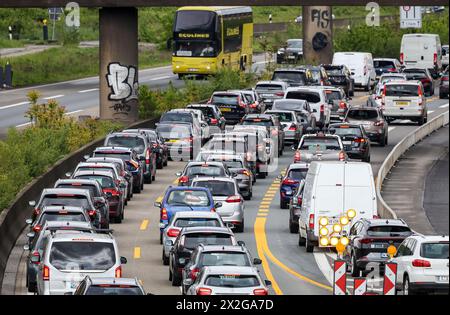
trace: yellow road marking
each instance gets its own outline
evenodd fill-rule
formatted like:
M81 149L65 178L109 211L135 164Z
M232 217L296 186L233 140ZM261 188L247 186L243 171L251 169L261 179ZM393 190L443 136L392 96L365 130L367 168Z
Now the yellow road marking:
M140 259L141 257L141 248L139 247L135 247L134 250L134 259Z
M265 197L270 198L272 198L272 200L275 196L275 194L266 194Z
M263 209L269 209L270 207L270 205L260 205L260 207L258 208Z
M267 217L269 213L259 213L258 212L257 217Z
M271 203L272 202L264 201L259 204L261 205L270 205Z
M271 201L274 199L269 197L268 198L264 198L261 200L266 201Z
M140 230L143 231L147 229L148 228L149 220L145 219L146 220L143 220L140 226Z
M269 212L269 209L259 209L259 212L264 213Z
M171 183L175 184L178 184L179 183L179 179L178 178L176 179Z

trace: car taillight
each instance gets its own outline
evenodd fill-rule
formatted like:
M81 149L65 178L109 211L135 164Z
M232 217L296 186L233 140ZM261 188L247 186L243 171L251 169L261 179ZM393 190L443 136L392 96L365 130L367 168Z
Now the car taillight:
M181 176L179 179L179 183L185 184L189 182L189 177L187 176Z
M33 231L38 233L39 232L42 230L42 226L40 225L36 225L33 227Z
M40 214L40 210L41 209L37 208L35 209L34 210L34 215L37 216Z
M254 295L268 295L268 290L266 289L255 289L253 292Z
M373 219L379 219L382 218L378 215L373 215Z
M158 146L158 144L157 143L153 143L152 146L153 148L157 148Z
M340 161L344 161L345 159L345 154L342 150L339 154L339 159Z
M447 76L443 76L441 79L441 81L449 81L449 77Z
M291 185L298 184L298 181L288 178L287 178L283 180L282 185Z
M240 172L238 173L245 175L249 177L251 176L251 173L247 170L240 170Z
M103 191L105 192L103 193L112 193L110 194L114 197L117 197L121 195L121 192L119 190L115 189L107 189Z
M280 97L284 97L285 93L283 92L278 92L276 93L275 94L275 95Z
M380 120L381 121L377 121L373 124L376 126L383 126L384 125L384 121Z
M322 114L325 110L325 105L323 104L321 105L320 106L320 111Z
M310 214L309 217L309 229L312 230L314 229L314 214Z
M173 229L169 229L167 233L168 237L178 237L179 233L180 235L180 231L179 229L175 229L171 228Z
M422 90L420 86L418 86L418 96L421 97L423 96Z
M277 136L278 134L278 129L274 128L276 129L272 129L271 133L273 136Z
M299 162L301 160L300 151L297 150L295 153L294 157L294 161L297 162Z
M294 124L293 124L289 127L289 131L296 131L297 129L296 125Z
M429 261L420 259L416 259L412 261L412 266L415 267L431 267L431 263Z
M394 72L398 71L394 68L390 68L386 70L389 72Z
M217 209L213 208L212 207L211 212L216 212L216 210Z
M217 124L218 124L218 120L216 119L212 119L211 118L210 123L214 125Z
M33 257L40 257L40 256L39 252L35 251L31 254ZM40 264L39 260L33 261L33 259L31 259L32 263L38 265Z
M146 152L146 164L149 165L150 163L150 152L149 148Z
M358 138L353 141L359 143L364 143L365 141L365 139L363 138Z
M161 219L164 220L168 220L168 214L166 209L164 207L161 211Z
M200 270L201 269L195 268L191 270L189 276L193 281L195 281L197 277Z
M89 209L88 214L91 218L95 217L96 213L96 211L94 210L90 210Z
M434 53L433 58L433 63L436 64L438 59L438 57L437 53Z
M322 78L320 81L320 85L323 86L324 85L324 81Z
M298 196L300 197L297 197L297 204L300 205L302 204L302 197Z
M358 241L362 244L368 244L372 242L372 239L368 238L364 238Z
M212 294L212 290L208 288L198 288L196 292L198 296L199 295L210 295Z
M43 280L44 281L49 281L50 275L50 268L48 266L44 265L42 270Z
M344 102L340 102L339 104L339 108L342 109L346 109L347 107L346 103Z
M120 266L116 268L115 273L115 278L121 278L122 276L122 267Z
M193 142L193 138L191 135L191 137L183 139L185 142Z
M404 53L400 53L400 63L403 64L404 62Z
M236 195L228 197L225 201L228 203L236 203L241 202L242 199L241 198L239 195Z

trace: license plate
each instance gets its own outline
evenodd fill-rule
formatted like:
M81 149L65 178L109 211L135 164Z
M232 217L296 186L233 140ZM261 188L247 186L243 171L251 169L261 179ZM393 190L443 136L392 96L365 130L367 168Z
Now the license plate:
M351 145L352 142L350 141L343 141L343 144L346 145Z
M442 282L449 282L449 277L447 276L437 276L437 281Z
M189 68L188 71L193 72L197 72L200 71L196 68Z
M339 222L339 218L328 218L328 224L331 225L338 224Z
M263 94L260 96L265 97L271 97L274 95L272 94Z
M169 143L173 143L179 141L176 139L172 139L168 140Z
M383 244L371 244L371 248L384 248L387 247Z
M288 59L295 59L295 56L288 56Z
M403 101L397 101L396 104L398 106L408 106L409 104L409 102Z
M223 112L231 112L231 108L221 108L219 109Z

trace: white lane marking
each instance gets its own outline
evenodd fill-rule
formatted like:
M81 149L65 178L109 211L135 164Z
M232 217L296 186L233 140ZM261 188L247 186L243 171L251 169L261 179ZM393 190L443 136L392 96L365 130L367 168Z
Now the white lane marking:
M0 107L0 110L5 109L11 108L19 106L31 104L28 102L21 102L19 103L13 104L2 107Z
M428 110L427 113L429 114L431 114L435 111L432 110Z
M16 128L25 127L23 126L31 125L31 122L26 123L22 124L16 126Z
M93 88L95 89L90 89L86 90L78 91L78 93L87 93L97 91L100 89L98 88Z
M170 78L173 78L171 77L175 78L175 76L161 76L163 77L158 77L150 79L150 81L162 80Z
M388 132L394 131L393 130L397 127L392 126L390 127L388 127Z
M85 111L83 110L75 110L77 111L73 111L71 112L65 113L65 115L69 115ZM29 123L20 124L15 127L18 128L26 126L31 125L31 122L27 122Z
M64 95L57 95L55 96L54 96L43 98L45 100L51 100L64 97Z
M328 282L331 284L333 283L333 270L328 262L327 257L326 259L326 254L322 252L313 252L314 257L318 266L320 270L323 274Z
M439 106L439 108L445 108L449 107L449 104L446 104Z

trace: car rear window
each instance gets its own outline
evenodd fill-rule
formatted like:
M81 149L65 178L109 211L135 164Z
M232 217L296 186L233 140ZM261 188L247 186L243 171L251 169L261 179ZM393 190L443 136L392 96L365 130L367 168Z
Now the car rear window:
M193 123L193 119L191 114L187 113L175 112L170 113L170 112L165 114L161 117L160 122L178 122Z
M123 160L124 161L130 160L131 159L131 155L130 153L116 152L108 152L108 153L99 151L101 152L96 152L94 153L94 157L104 157L119 158Z
M238 99L239 97L235 95L214 95L212 98L211 102L212 104L221 105L238 105Z
M308 169L292 169L294 170L290 170L288 174L288 177L296 180L300 180L305 179L308 171Z
M271 115L275 115L279 118L280 122L292 122L294 120L293 115L292 113L286 112L269 112Z
M215 114L214 111L211 107L190 107L188 108L194 109L201 110L203 114L209 118L215 118Z
M104 146L109 146L113 147L114 146L130 148L134 149L138 154L142 154L144 152L145 148L145 142L142 138L138 137L130 136L113 136L115 137L111 137L107 140L107 144Z
M374 60L374 67L377 68L395 68L395 65L393 61L383 60Z
M212 233L207 232L203 233L190 233L185 235L184 246L185 248L192 249L196 248L199 244L208 245L230 246L234 244L233 243L231 235L222 233Z
M95 271L104 271L108 270L114 266L116 262L116 258L113 243L85 241L66 241L64 242L54 242L51 248L50 253L49 261L52 266L59 270L72 270Z
M341 149L339 143L339 142L336 138L316 137L311 137L309 138L305 138L303 142L302 141L301 149L305 150L314 151L319 150L317 151L330 150L339 150Z
M342 95L341 95L340 91L331 90L327 90L325 93L326 93L326 97L327 101L335 101L340 100L342 99Z
M409 227L404 226L384 225L386 226L380 225L378 226L373 226L368 228L367 234L370 236L389 236L393 237L398 236L408 236L414 233L409 229Z
M82 214L84 213L66 212L66 213L63 211L59 212L45 212L41 217L38 224L43 225L49 221L66 221L83 222L87 222L86 217Z
M123 285L117 286L119 285L91 285L86 292L86 295L122 295L120 296L127 295L144 295L142 291L139 287L133 286Z
M213 160L216 161L221 161L226 167L231 168L243 168L243 166L242 161L223 160Z
M287 93L286 98L287 99L296 99L305 100L310 103L319 103L321 100L319 93L315 92L309 92L295 91L291 91Z
M175 125L160 125L157 127L157 131L163 139L180 139L187 138L191 137L192 134L191 127L184 125L177 125L173 124Z
M199 182L195 182L194 187L203 187L208 188L211 192L213 196L225 197L235 195L235 187L234 183L226 181L197 181Z
M273 126L273 124L272 120L268 119L252 118L247 118L249 119L245 119L242 123L242 125L252 125L263 126L269 128Z
M250 262L248 258L247 254L240 252L227 252L222 251L218 252L209 252L203 253L199 262L199 268L207 266L251 266Z
M343 136L356 136L361 137L362 135L360 128L354 127L342 128L344 127L332 127L330 128L334 128L335 132L336 135Z
M405 85L396 84L394 85L386 85L385 88L385 95L388 96L418 96L418 86L414 85L409 85L405 84Z
M381 79L381 83L383 84L389 81L396 81L405 80L405 77L399 76L383 76Z
M178 205L182 206L185 205L201 207L210 207L210 200L207 192L200 190L175 190L169 193L167 200L168 205Z
M424 243L421 245L420 254L421 257L432 259L449 259L449 243L447 242L436 242L434 243Z
M95 187L91 185L80 185L64 184L60 184L55 188L59 188L78 189L84 189L88 190L93 197L99 197L98 191L97 191L96 187Z
M61 195L57 195L51 194L53 195L46 195L43 199L41 206L41 207L48 206L67 206L82 207L86 210L89 206L89 203L86 196L79 195L69 196L67 195L69 194Z
M220 222L216 219L210 218L179 218L174 222L174 226L177 227L181 228L190 227L221 227L221 226Z
M192 166L187 169L186 175L190 177L201 176L224 176L225 172L223 168L218 166L208 165L204 166Z
M245 142L243 141L221 140L211 140L209 144L207 150L216 150L221 151L219 150L231 151L237 153L244 153L247 151L247 147Z
M224 274L224 275L209 275L205 281L205 286L217 287L236 288L240 288L255 287L260 286L259 281L256 276L250 275L229 275Z
M272 92L282 91L283 89L284 88L280 85L270 84L260 84L255 87L256 91L263 91L261 90L268 91L274 91Z
M296 71L275 71L272 78L273 81L284 81L290 83L294 83L302 85L306 85L307 80L306 79L306 75L304 72Z
M102 188L115 188L114 182L112 178L107 176L95 175L80 175L82 176L78 176L75 178L84 179L95 180L100 184Z
M330 68L332 69L327 69L326 72L329 76L343 76L344 74L342 69L340 68Z
M348 118L356 120L364 120L377 119L378 117L378 112L375 110L349 110L347 115L347 119Z

